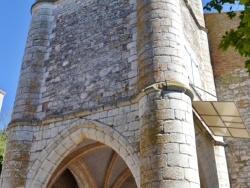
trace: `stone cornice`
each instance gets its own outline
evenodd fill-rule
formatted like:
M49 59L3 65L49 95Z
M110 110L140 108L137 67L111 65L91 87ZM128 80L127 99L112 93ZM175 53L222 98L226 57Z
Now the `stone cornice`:
M83 118L89 115L97 113L108 110L111 110L120 107L122 107L138 103L141 98L150 93L156 92L173 91L184 93L190 97L192 100L193 98L193 94L191 90L184 85L180 83L174 82L169 81L168 83L156 83L149 86L145 88L138 94L113 102L113 101L91 108L87 108L78 110L70 113L59 115L50 116L43 119L29 118L24 118L12 120L8 126L8 130L15 127L20 126L38 126L45 125L58 122L72 119Z

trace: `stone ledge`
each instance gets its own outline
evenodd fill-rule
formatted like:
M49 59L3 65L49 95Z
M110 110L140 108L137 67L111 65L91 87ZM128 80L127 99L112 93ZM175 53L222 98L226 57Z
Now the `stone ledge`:
M96 107L91 108L87 108L76 111L70 113L59 115L50 116L46 118L42 119L32 118L33 119L24 118L12 120L8 126L7 130L11 129L18 126L23 126L27 125L38 126L45 125L62 121L78 118L82 118L92 114L99 113L105 111L138 103L141 98L150 93L157 92L171 91L175 91L180 92L185 94L191 98L191 101L194 97L194 96L191 90L184 85L178 82L172 81L167 81L169 82L156 83L146 87L138 94L131 97L124 98L118 101L114 102L113 101Z

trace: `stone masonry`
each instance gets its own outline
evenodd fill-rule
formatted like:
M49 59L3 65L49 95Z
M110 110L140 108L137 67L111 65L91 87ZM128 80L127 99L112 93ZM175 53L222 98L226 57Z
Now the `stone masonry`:
M228 19L227 14L205 14L207 28L209 29L209 37L210 43L211 55L215 77L215 82L218 96L220 100L229 101L234 101L238 108L242 118L248 130L250 130L250 89L249 91L250 80L249 75L244 68L244 63L245 59L242 57L232 48L225 52L223 52L217 48L221 37L224 35L225 31L234 28L238 25L239 21L237 18L232 20ZM232 187L250 187L250 159L249 155L250 151L250 143L249 139L232 139L228 138L224 140L227 144L226 153L228 163L229 171L230 182ZM216 28L214 27L216 24Z
M210 134L192 108L192 100L216 100L216 98L205 92L196 90L189 85L192 84L215 95L214 83L201 0L61 0L37 0L31 8L32 18L23 59L12 119L8 127L8 140L0 183L1 188L35 188L56 187L58 180L63 179L62 173L67 170L71 172L79 187L95 187L101 180L95 177L95 173L101 173L99 169L94 172L84 153L83 148L89 148L89 157L94 147L107 147L115 153L107 163L103 183L106 188L111 181L118 187L129 185L145 188L153 187L186 188L206 187L210 185L223 188L230 187L228 179L223 140ZM115 165L116 155L121 158L119 165L124 161L125 169L120 175L112 179L111 169ZM73 169L79 162L83 168L81 174L83 178L78 178Z

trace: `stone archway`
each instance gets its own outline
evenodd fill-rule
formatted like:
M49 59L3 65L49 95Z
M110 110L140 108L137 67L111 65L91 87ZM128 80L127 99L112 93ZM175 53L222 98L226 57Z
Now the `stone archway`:
M64 130L50 142L50 143L40 154L29 171L28 177L29 177L26 187L46 187L52 182L56 179L56 174L60 174L63 169L65 169L65 164L63 168L62 162L68 161L70 165L71 160L66 158L71 154L78 151L78 149L82 147L82 143L88 139L94 140L97 143L110 148L117 153L120 157L125 163L132 174L138 187L139 187L140 183L139 172L139 159L133 147L129 143L123 135L112 128L108 126L101 124L97 122L87 122L83 120L77 120L77 121L68 126L68 128Z
M52 175L49 183L48 188L71 188L73 183L66 183L68 182L72 182L70 173L68 171L72 173L78 185L76 188L91 188L100 187L104 188L117 187L124 187L137 188L136 183L131 172L122 158L112 149L104 144L89 139L85 139L76 149L63 160ZM68 175L65 175L65 172L68 172Z

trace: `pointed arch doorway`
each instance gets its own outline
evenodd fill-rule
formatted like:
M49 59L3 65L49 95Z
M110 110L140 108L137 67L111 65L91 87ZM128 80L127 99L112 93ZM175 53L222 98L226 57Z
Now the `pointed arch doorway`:
M127 188L125 187L136 188L137 186L135 180L130 170L124 161L113 149L102 143L89 139L85 139L82 143L77 146L59 165L52 175L49 182L49 188L112 188Z

